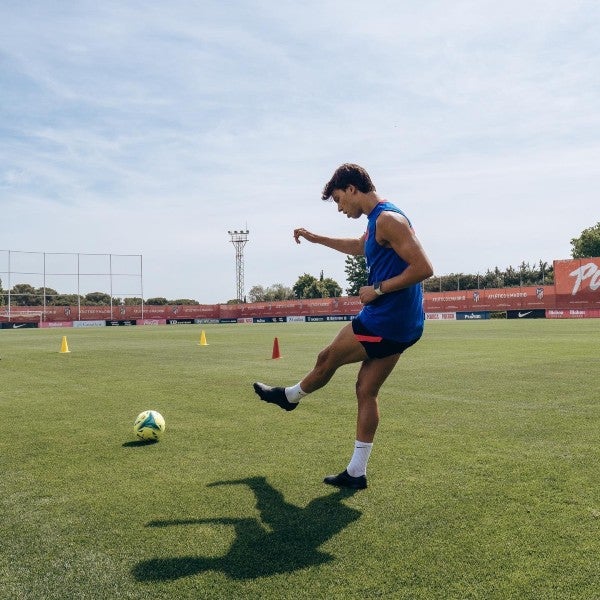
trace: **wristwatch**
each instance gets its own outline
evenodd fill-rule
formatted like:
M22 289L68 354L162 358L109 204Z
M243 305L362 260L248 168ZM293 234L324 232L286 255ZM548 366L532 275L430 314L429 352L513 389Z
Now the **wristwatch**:
M379 296L383 295L384 293L381 288L382 282L381 281L374 283L374 285L373 285L375 293Z

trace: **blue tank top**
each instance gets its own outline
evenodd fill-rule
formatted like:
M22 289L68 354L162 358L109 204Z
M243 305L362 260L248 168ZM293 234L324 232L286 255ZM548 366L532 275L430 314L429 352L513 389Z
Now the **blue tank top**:
M366 327L374 334L394 341L403 342L413 341L422 335L424 324L424 316L422 286L418 283L398 291L386 293L363 307L358 316ZM376 241L376 221L382 211L396 212L408 219L402 211L389 202L382 201L367 215L368 223L365 239L365 254L368 272L368 284L372 285L400 274L409 266L393 249L382 246Z

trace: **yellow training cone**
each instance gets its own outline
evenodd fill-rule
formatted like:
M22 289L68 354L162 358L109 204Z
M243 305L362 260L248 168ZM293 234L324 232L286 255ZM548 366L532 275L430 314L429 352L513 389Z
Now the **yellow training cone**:
M207 346L208 344L206 340L205 331L203 330L202 329L201 334L199 345L203 346Z
M61 346L60 353L69 353L70 351L68 347L67 338L66 336L63 336Z

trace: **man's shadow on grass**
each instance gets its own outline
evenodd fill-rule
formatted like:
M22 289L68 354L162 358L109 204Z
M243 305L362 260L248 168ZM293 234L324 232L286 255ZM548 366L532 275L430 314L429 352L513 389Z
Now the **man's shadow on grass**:
M360 517L361 512L342 503L356 491L341 489L313 500L303 509L284 501L283 495L266 482L265 477L255 477L240 480L213 482L209 487L225 485L248 485L256 497L256 506L260 513L262 524L257 518L219 518L155 521L148 522L147 527L165 527L177 525L212 524L233 526L236 536L226 555L215 557L189 556L150 559L139 563L133 568L133 575L139 581L157 581L172 580L211 570L221 572L233 579L251 579L289 572L333 561L333 556L317 548ZM200 539L198 545L203 545Z

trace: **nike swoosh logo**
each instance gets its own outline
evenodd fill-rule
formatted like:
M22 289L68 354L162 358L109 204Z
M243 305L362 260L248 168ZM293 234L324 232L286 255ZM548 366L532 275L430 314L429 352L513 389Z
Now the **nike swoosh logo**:
M518 314L518 318L522 318L532 313L534 311L530 311L522 313L520 311Z
M13 325L13 329L20 328L24 327L26 325L24 324L19 325L13 324Z

